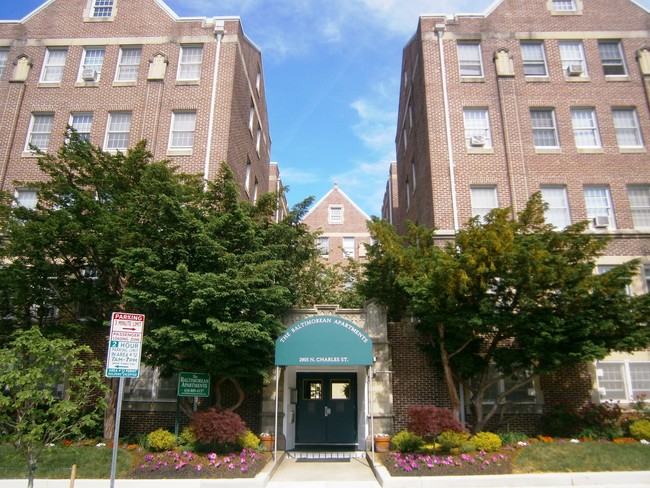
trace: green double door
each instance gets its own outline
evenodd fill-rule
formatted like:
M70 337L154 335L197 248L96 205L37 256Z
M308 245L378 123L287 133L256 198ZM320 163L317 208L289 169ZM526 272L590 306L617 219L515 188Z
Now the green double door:
M296 415L296 444L308 445L341 444L357 444L357 378L356 373L309 373L297 373L297 388L298 392Z

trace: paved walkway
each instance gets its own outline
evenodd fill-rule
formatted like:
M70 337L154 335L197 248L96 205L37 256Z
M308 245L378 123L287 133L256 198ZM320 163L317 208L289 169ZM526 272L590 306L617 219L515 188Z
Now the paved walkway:
M268 488L362 488L379 488L380 485L365 458L356 458L325 460L312 459L306 460L298 460L285 457L268 484Z

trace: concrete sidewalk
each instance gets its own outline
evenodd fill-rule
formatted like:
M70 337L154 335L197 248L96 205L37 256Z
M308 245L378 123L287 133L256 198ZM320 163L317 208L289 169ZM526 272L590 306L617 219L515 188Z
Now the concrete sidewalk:
M285 457L275 473L271 477L268 488L290 488L295 487L308 488L379 488L380 486L372 471L366 458L355 458L327 460L298 460Z

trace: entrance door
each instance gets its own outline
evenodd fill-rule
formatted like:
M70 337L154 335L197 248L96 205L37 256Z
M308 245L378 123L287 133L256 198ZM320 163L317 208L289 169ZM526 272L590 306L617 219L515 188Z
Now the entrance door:
M356 382L357 378L355 373L315 373L297 373L297 383L298 397L297 401L296 438L296 444L357 444L357 439Z

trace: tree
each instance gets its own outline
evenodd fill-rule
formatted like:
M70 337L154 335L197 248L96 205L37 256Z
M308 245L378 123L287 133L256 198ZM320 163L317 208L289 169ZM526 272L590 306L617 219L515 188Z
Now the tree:
M5 205L0 206L0 222L5 239L0 246L0 256L7 265L0 269L0 283L7 286L0 291L0 317L4 317L4 331L23 324L37 323L75 337L95 330L104 333L112 310L146 313L144 359L168 375L181 370L210 372L216 380L228 375L249 382L259 381L272 361L271 351L282 322L278 319L295 298L290 286L293 276L316 251L313 237L299 221L306 205L298 205L282 223L272 222L278 195L262 195L255 206L241 201L230 169L224 162L215 181L205 183L200 176L181 173L167 161L154 161L143 140L125 154L104 152L70 131L68 142L54 154L40 154L38 162L43 181L27 185L38 191L38 206L34 209ZM116 380L112 380L103 435L112 439L116 401Z
M625 291L640 266L636 260L618 266L603 275L593 274L596 261L606 250L608 240L585 231L587 224L583 222L558 231L544 222L544 206L540 194L534 194L517 218L511 218L510 209L495 209L482 221L473 218L447 246L436 242L435 230L410 224L407 236L399 236L389 224L375 219L370 226L376 242L370 251L365 291L368 296L376 296L390 307L395 315L410 313L419 319L418 327L427 339L432 356L442 370L454 411L459 413L460 401L457 388L460 382L471 394L471 408L475 418L474 431L480 431L505 404L513 392L529 385L536 375L552 374L562 367L603 358L612 351L631 351L645 348L650 341L650 330L646 325L650 304L649 295L629 296ZM485 400L496 385L504 381L509 386L488 404Z
M29 329L19 329L11 337L7 345L0 350L0 439L15 446L25 457L28 469L28 487L32 487L39 454L50 443L55 443L70 435L79 436L85 428L91 428L100 423L104 407L103 396L105 390L99 363L83 359L91 350L85 346L75 346L73 341L62 339L47 339L37 326Z

